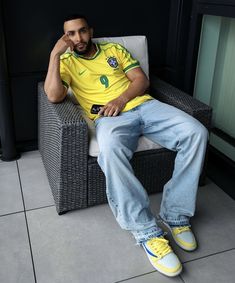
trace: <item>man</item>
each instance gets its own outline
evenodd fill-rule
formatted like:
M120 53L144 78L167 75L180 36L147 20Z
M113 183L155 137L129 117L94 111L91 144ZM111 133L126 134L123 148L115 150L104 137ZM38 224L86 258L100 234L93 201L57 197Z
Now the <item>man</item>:
M168 276L176 276L182 271L182 265L165 238L163 230L157 225L156 220L150 211L148 194L135 176L129 161L137 147L138 138L141 134L169 149L177 151L173 175L171 179L164 187L160 213L159 217L167 230L171 232L176 243L185 250L190 251L196 249L197 244L188 220L194 215L198 182L204 158L208 135L207 130L197 120L185 113L173 107L158 101L145 92L150 83L137 62L125 48L118 44L110 43L94 44L91 39L93 34L93 30L84 16L80 15L74 15L67 18L64 23L64 34L56 43L51 53L48 71L45 83L45 91L50 101L54 103L61 102L66 97L68 88L70 85L78 101L90 118L94 120L100 152L98 162L106 177L107 198L111 209L120 226L124 229L131 231L137 241L144 249L152 265L160 272ZM96 114L92 105L102 105ZM69 47L70 51L65 52Z

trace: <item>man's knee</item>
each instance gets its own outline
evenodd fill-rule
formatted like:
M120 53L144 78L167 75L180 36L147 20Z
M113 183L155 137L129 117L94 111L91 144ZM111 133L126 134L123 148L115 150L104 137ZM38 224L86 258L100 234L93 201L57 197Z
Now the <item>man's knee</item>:
M201 140L207 142L209 137L209 135L208 131L205 126L200 123L199 124L197 130L197 132Z
M197 120L193 122L192 121L190 132L191 132L191 136L195 137L196 140L200 139L200 142L207 143L209 136L208 131L205 126L198 121Z
M105 136L103 140L100 143L99 141L100 153L104 156L102 157L106 157L111 160L113 156L120 156L120 157L124 156L131 157L133 153L126 143L119 138L114 136L110 137L109 136Z

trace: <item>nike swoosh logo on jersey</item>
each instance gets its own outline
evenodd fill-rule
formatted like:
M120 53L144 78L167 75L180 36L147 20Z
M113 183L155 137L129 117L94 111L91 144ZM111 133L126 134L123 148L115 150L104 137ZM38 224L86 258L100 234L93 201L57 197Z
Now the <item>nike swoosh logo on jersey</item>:
M84 70L79 72L79 75L82 75L86 70L87 69Z

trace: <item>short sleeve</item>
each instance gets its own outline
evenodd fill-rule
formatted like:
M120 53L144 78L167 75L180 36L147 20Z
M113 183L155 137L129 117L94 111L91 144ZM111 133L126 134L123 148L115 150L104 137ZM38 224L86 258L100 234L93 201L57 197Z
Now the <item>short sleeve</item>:
M61 59L60 62L60 75L62 82L63 85L67 88L69 88L71 82L71 78L68 68L63 59Z
M137 68L135 67L140 67L139 61L133 58L131 54L126 48L119 44L117 44L117 49L119 56L119 58L123 71L126 73L132 69Z

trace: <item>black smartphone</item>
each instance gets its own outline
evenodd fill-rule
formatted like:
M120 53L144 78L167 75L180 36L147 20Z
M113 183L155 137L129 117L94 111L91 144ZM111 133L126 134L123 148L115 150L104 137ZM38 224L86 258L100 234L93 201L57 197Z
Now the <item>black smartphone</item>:
M104 105L93 104L90 111L92 114L99 114L97 113L101 110L99 109L104 106Z

